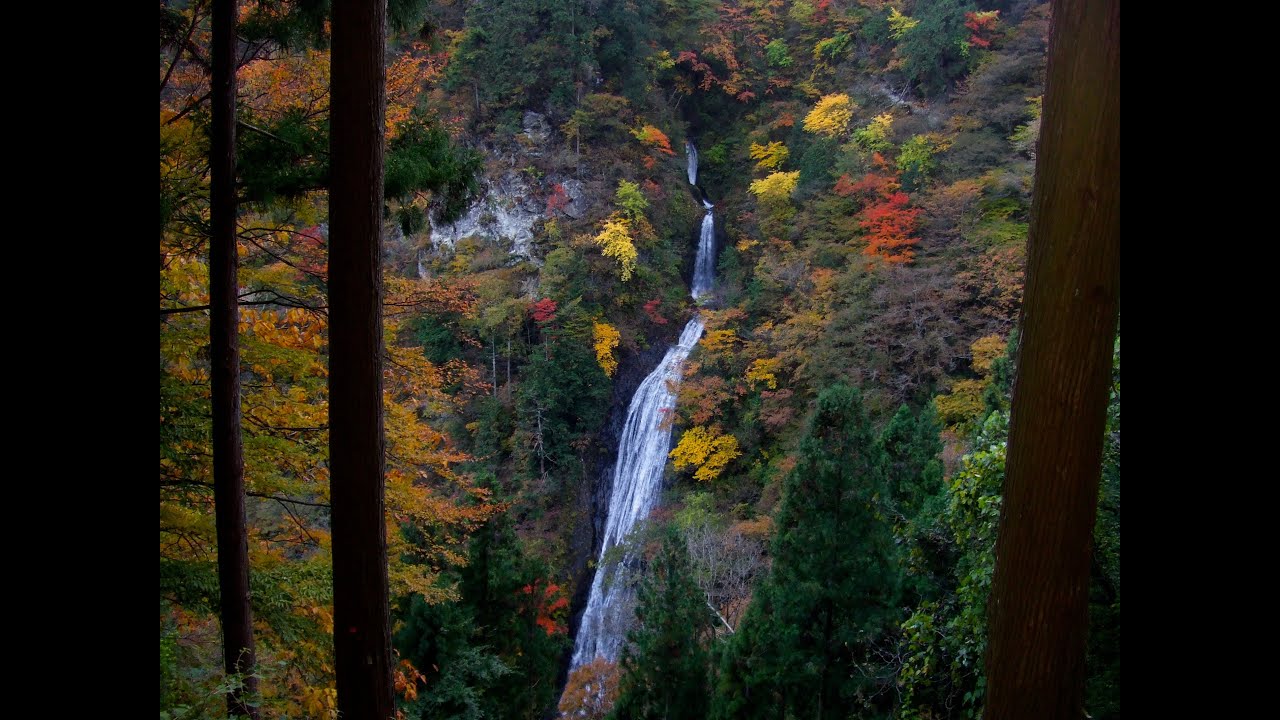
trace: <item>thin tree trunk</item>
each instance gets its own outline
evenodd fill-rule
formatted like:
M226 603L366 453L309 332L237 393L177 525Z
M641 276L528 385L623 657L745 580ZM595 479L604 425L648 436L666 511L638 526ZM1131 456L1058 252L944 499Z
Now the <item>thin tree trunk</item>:
M1083 717L1089 574L1112 355L1119 305L1120 213L1120 28L1118 0L1055 0L1041 141L1028 250L1029 257L1019 365L1013 399L1005 486L991 598L985 717L991 720L1022 718L1075 719Z
M257 692L252 612L249 587L245 495L241 425L238 331L238 303L235 176L236 35L237 0L214 0L212 7L212 53L210 155L210 211L212 231L209 248L211 388L213 472L224 665L227 675L242 678L243 685L233 684L227 696L228 714L258 718L257 708L249 704Z
M330 234L330 433L336 672L338 712L342 718L384 720L394 715L388 597L386 527L384 508L384 447L382 393L383 332L380 250L383 183L383 139L385 111L385 68L386 0L335 0L333 7L331 71L332 79Z

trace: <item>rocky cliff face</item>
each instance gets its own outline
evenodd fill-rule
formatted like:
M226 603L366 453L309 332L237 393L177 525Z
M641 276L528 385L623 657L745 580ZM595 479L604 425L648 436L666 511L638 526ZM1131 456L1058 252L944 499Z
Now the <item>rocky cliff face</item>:
M502 247L514 257L541 264L533 245L535 227L547 218L548 199L555 193L557 184L563 189L565 202L559 210L573 220L581 219L587 211L589 202L581 182L573 178L552 174L539 178L534 178L522 171L508 170L499 176L486 178L484 194L456 222L431 226L429 252L448 252L460 240L471 237ZM541 114L526 111L524 118L524 131L521 135L521 144L529 147L519 153L528 157L539 157L551 139L551 126ZM519 164L519 156L513 158L512 167Z

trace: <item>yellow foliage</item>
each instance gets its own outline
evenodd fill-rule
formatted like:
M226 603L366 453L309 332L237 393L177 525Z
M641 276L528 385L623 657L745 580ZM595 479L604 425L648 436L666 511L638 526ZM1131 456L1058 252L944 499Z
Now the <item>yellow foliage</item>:
M604 229L594 238L595 243L602 247L602 251L605 256L615 258L619 265L620 279L624 282L629 281L636 266L638 255L631 234L629 221L619 215L615 214L605 221Z
M857 107L847 94L832 94L823 96L814 108L805 118L803 122L804 129L810 132L831 137L838 136L845 131Z
M679 443L669 454L677 470L690 466L697 466L694 476L695 480L704 481L713 480L720 475L729 462L741 455L737 439L732 435L722 435L716 430L709 430L701 425L690 429L683 434Z
M714 330L707 333L700 343L705 353L718 355L731 352L733 348L733 343L737 341L736 331L732 330Z
M750 147L750 158L757 161L757 170L776 170L789 158L789 150L782 142L771 142L766 145L752 143Z
M792 172L774 172L765 178L751 182L750 191L763 201L771 203L781 203L787 201L798 184L799 171Z
M593 327L594 345L597 361L608 377L612 377L617 368L618 363L612 352L620 343L620 332L608 323L594 322Z
M765 382L770 390L777 390L777 379L775 373L780 369L781 363L780 359L774 358L762 358L754 361L749 367L745 377L748 382L754 387L758 382Z
M890 14L888 18L888 23L891 28L891 37L895 39L900 39L908 32L919 24L919 21L903 14L896 8L891 8Z
M993 361L1005 355L1005 341L997 335L990 335L977 340L971 345L972 361L972 366L974 370L985 375L991 372Z
M977 419L985 409L983 393L990 379L963 379L955 382L949 394L935 396L935 404L940 418L947 426L963 426Z

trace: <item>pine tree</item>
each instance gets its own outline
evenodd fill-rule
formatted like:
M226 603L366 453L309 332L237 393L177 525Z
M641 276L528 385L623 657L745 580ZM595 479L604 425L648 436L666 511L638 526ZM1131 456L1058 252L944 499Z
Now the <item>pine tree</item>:
M764 580L725 655L713 717L728 718L845 718L853 710L864 715L890 700L883 690L892 674L875 666L873 644L886 643L899 590L899 569L889 522L878 508L886 493L883 452L875 439L858 391L837 385L822 392L802 443L798 464L785 480L770 575Z
M900 407L882 433L879 442L886 459L886 478L895 510L907 520L914 518L920 511L925 500L942 490L943 467L938 457L942 450L936 412L930 402L917 418L905 404Z
M685 546L673 530L667 530L661 548L638 590L637 625L628 635L629 643L622 655L623 674L619 698L612 717L622 720L660 719L667 720L706 718L709 695L708 675L709 655L702 642L703 633L709 628L711 617L705 598L695 582Z

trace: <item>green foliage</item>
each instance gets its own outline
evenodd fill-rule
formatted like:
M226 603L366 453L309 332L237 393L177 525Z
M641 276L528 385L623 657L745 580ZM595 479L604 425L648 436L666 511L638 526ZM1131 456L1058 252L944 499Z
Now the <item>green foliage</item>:
M386 158L384 195L389 198L405 198L414 191L429 190L437 195L436 221L450 223L462 214L479 191L477 176L482 167L483 159L479 152L454 145L442 128L415 116L401 126L400 134L390 142Z
M791 5L788 11L788 16L793 20L801 24L806 24L811 21L816 11L814 5L806 0L794 0Z
M904 30L894 29L900 40L897 51L903 59L903 70L908 80L924 94L929 96L941 94L968 70L966 39L970 33L964 25L965 13L976 10L971 0L938 0L930 3L919 3L916 9L915 24ZM907 27L900 21L899 27Z
M841 385L822 391L799 448L799 461L783 482L783 500L777 515L772 569L761 585L724 656L712 718L745 718L789 716L811 718L847 718L851 712L865 716L883 711L886 697L875 690L890 681L891 671L881 666L872 649L889 636L898 595L898 559L888 521L879 507L887 494L883 454L874 437L859 392Z
M903 188L909 192L914 192L922 188L929 178L935 167L935 163L933 159L934 151L934 143L925 135L916 135L903 143L899 149L897 164L900 171Z
M923 600L901 626L907 652L897 676L903 689L903 712L908 717L916 717L926 708L947 704L962 706L966 717L980 717L985 681L983 666L986 647L986 607L994 566L994 549L1000 512L1008 423L1007 413L995 413L986 421L975 443L976 451L964 457L961 470L950 483L940 519L954 544L955 560L952 572L956 584L954 598L947 604Z
M854 131L853 140L858 146L868 152L884 152L892 148L892 143L887 139L892 124L893 118L891 113L884 113L875 117L864 127Z
M649 206L648 200L641 191L638 184L620 178L615 195L614 202L633 223L643 217L645 211Z
M890 12L888 16L888 23L891 29L890 37L899 40L907 33L918 25L919 21L903 14L896 8L890 8Z
M612 717L634 720L703 720L706 716L709 698L709 655L703 641L712 619L703 594L694 580L685 546L676 532L669 528L662 536L662 544L655 558L647 564L638 592L635 627L628 633L628 643L622 654L620 692Z
M1120 339L1117 333L1113 354L1112 384L1108 406L1097 519L1094 532L1090 595L1090 631L1087 653L1088 676L1085 705L1091 716L1101 718L1118 718L1120 714L1120 447Z
M813 57L816 62L834 65L838 63L846 53L852 41L852 36L844 32L839 32L834 36L818 42L813 48Z
M496 517L474 534L469 547L469 564L451 574L461 597L455 602L428 604L416 595L409 599L394 641L400 654L426 675L427 685L407 708L409 717L430 720L449 718L540 718L553 703L558 656L567 646L567 636L561 631L550 632L538 622L546 599L532 589L545 587L548 571L544 563L526 554L506 515Z
M293 198L325 186L328 175L328 154L329 136L327 123L323 126L313 123L303 109L290 109L261 132L240 132L237 136L237 169L244 197L254 201L269 202L279 198Z
M789 53L786 42L780 38L776 38L765 45L766 60L771 67L783 68L790 67L794 62Z
M448 87L465 94L487 116L512 132L519 127L520 111L548 103L559 110L568 110L575 102L575 83L582 80L583 64L591 58L591 28L586 21L589 15L582 0L538 6L525 0L496 0L492 2L470 5L467 10L464 34L447 72Z
M543 341L531 352L517 396L517 413L527 471L543 477L552 477L563 483L580 475L581 459L575 446L591 435L602 422L611 390L611 382L597 363L594 350L592 321L574 301L564 305L556 314L555 320L542 329Z
M1027 114L1031 117L1026 124L1018 126L1012 135L1008 138L1018 152L1024 153L1034 160L1040 133L1043 96L1028 98Z
M879 442L887 462L887 477L894 506L905 519L912 519L920 512L926 500L942 490L943 469L939 456L943 448L939 437L940 428L934 406L930 402L917 417L905 404L899 408L881 434Z

